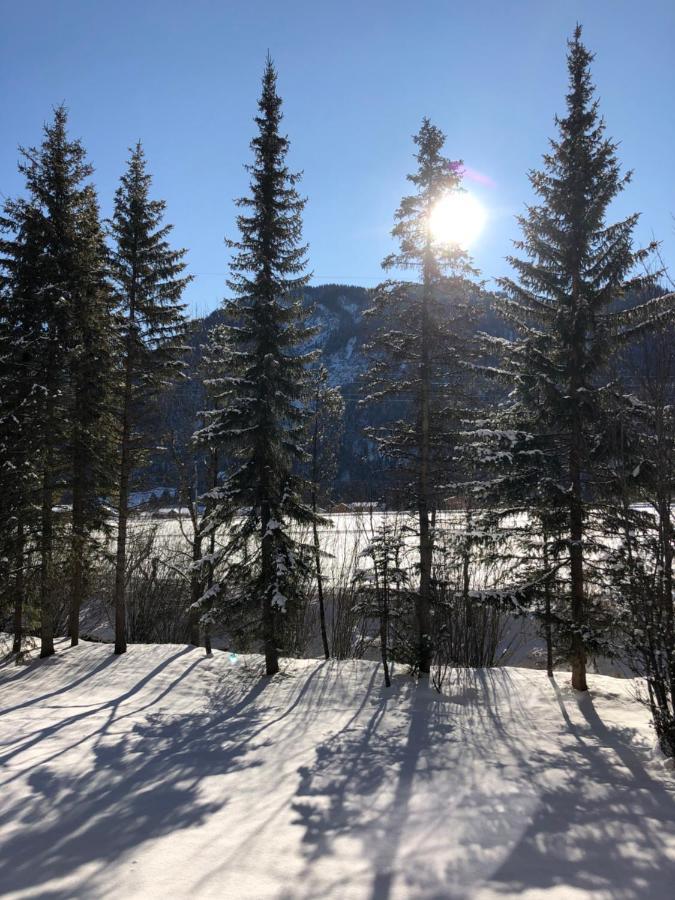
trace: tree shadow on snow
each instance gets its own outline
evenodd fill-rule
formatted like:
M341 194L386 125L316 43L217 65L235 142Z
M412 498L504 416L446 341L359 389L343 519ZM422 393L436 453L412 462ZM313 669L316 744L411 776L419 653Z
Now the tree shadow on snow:
M611 896L613 900L670 900L675 876L675 792L647 773L642 755L631 747L631 730L607 726L598 715L590 695L564 694L553 678L551 685L566 727L562 745L546 749L545 739L525 762L545 786L530 826L488 883L496 893L514 894L527 889L544 891L563 886L588 895ZM575 725L567 707L578 706L586 724Z
M666 785L650 777L639 752L631 748L629 733L604 725L589 698L567 700L553 683L563 718L540 722L524 688L506 668L458 672L445 697L410 686L410 706L400 706L402 681L389 693L372 682L359 710L341 731L316 746L314 764L298 769L299 783L293 809L301 828L306 868L285 899L321 896L338 898L354 892L371 900L389 900L392 896L430 900L471 897L484 886L493 896L559 888L621 900L665 900L672 896L675 805ZM575 727L565 703L578 703L585 722Z
M258 681L249 691L236 684L223 688L218 699L232 701L229 706L212 702L193 712L174 716L151 710L127 730L116 729L121 719L147 711L205 658L201 656L151 700L139 708L121 711L121 702L127 700L172 660L173 656L115 699L38 731L19 747L39 748L39 742L60 731L62 740L72 734L76 739L47 760L22 769L32 793L3 808L0 822L11 823L14 828L4 843L0 864L1 890L23 892L44 887L39 896L58 898L73 896L68 888L46 890L46 882L70 876L78 867L93 864L96 872L88 878L88 896L97 896L96 875L122 855L159 836L200 825L208 817L228 804L228 781L223 782L222 797L207 802L199 793L202 780L260 765L247 756L265 740L258 739L266 709L253 705L267 683ZM72 773L45 764L88 739L92 742L84 751L94 756ZM99 716L93 729L82 738L81 733L92 716ZM100 712L107 714L101 724Z
M301 766L298 771L300 781L292 808L297 817L293 823L302 826L306 869L297 887L282 896L288 900L334 893L339 897L354 873L350 871L333 876L330 885L321 880L323 862L335 852L336 843L343 839L360 842L360 852L368 861L366 877L373 900L388 900L391 894L398 850L408 812L414 778L429 778L435 769L430 749L437 737L432 712L436 699L427 686L417 690L410 679L394 679L394 687L388 692L381 684L382 673L375 669L361 704L342 729L317 746L313 766ZM401 690L411 690L411 706L402 714L397 708Z

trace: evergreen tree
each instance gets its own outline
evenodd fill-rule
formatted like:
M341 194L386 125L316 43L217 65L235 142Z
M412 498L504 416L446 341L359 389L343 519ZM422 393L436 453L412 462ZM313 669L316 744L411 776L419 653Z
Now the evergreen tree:
M107 255L96 197L92 185L87 185L83 192L78 224L78 255L73 274L73 290L71 294L68 365L70 415L71 423L69 438L70 471L69 482L72 498L71 537L71 573L69 631L72 646L78 645L80 611L85 591L85 571L87 551L91 546L94 534L107 532L108 508L102 498L109 496L113 485L114 457L114 422L111 405L115 386L115 358L117 350L117 329L113 311L112 296L107 278Z
M34 389L29 363L32 357L31 347L37 336L25 316L25 259L18 252L20 240L2 242L3 252L9 252L2 259L2 273L0 277L0 523L0 596L13 601L13 653L19 653L22 648L26 594L25 587L29 571L30 545L38 536L35 502L39 483L40 446L36 441L37 427L43 407L41 391Z
M126 652L125 582L126 576L126 550L130 484L134 468L139 464L144 449L139 430L160 388L181 372L186 325L180 300L184 289L190 278L183 275L185 250L173 250L167 240L173 226L162 224L166 205L164 201L150 199L151 176L147 171L143 147L138 143L131 153L128 165L115 196L115 206L110 228L114 244L111 255L111 272L121 325L121 388L118 409L118 528L115 576L115 654Z
M467 299L477 291L470 279L475 273L468 256L458 245L436 238L431 221L438 204L461 189L461 165L441 155L446 136L425 118L415 140L417 171L408 177L416 192L402 199L392 233L399 243L399 250L384 260L383 269L396 268L418 272L419 282L387 280L376 289L371 313L383 321L372 344L374 362L368 374L369 402L396 398L414 409L412 422L406 417L374 433L383 454L393 460L406 478L404 495L416 507L419 557L419 587L416 598L417 664L422 675L429 674L433 653L431 634L432 574L434 541L432 518L441 498L441 487L449 481L454 444L453 434L459 427L462 382L466 379L462 367L467 357L467 325L470 315Z
M80 142L67 139L67 111L59 106L50 125L45 126L42 147L23 150L19 168L26 180L26 198L7 202L1 226L7 237L1 244L4 292L9 301L4 321L5 335L12 342L9 396L3 404L20 423L14 450L26 460L30 452L40 485L39 552L42 657L54 653L53 565L55 524L54 501L67 488L73 493L71 624L78 616L82 590L81 576L85 537L100 521L101 455L99 434L106 382L105 371L110 323L105 284L105 255L93 186L85 180L93 173ZM19 516L16 527L19 557L25 538L24 515ZM19 498L17 509L29 510L29 497Z
M396 626L400 610L400 596L407 591L410 573L407 564L405 543L400 522L384 516L379 524L372 529L369 542L359 555L365 562L356 572L354 579L357 600L356 607L363 617L378 621L380 650L385 686L391 687L389 662L392 639L392 625Z
M590 520L607 481L601 474L612 452L612 423L606 413L612 388L607 367L613 353L641 330L652 326L670 313L671 298L663 298L623 311L616 311L616 302L628 288L641 289L651 279L629 275L651 249L634 250L631 241L638 214L611 225L605 223L608 206L630 181L630 173L621 176L614 143L605 136L605 125L599 114L590 73L592 56L582 43L579 25L568 45L569 87L566 116L557 120L559 133L544 158L543 169L530 174L531 185L539 199L519 220L524 236L515 245L525 256L508 258L518 277L500 280L504 295L496 299L497 308L516 332L515 340L495 339L488 344L501 355L501 363L491 371L512 388L511 402L496 415L485 432L491 460L506 462L508 472L497 480L497 488L533 511L548 510L555 521L560 510L566 512L565 539L555 567L558 573L568 571L569 645L573 688L586 691L586 658L592 622L587 560L594 541Z
M304 274L306 247L301 244L302 214L305 202L296 189L300 175L291 173L285 163L290 141L279 132L282 116L276 71L268 57L256 119L258 132L251 142L254 162L246 167L250 175L250 195L237 201L245 211L236 218L241 239L227 242L234 249L229 286L236 298L226 307L230 318L231 371L222 398L221 409L209 417L210 441L235 460L235 468L210 495L210 512L204 524L205 534L224 524L230 529L223 557L228 560L225 578L214 585L209 596L224 600L224 582L230 590L229 603L236 599L259 607L267 675L277 673L281 616L302 600L300 583L305 571L306 554L293 535L293 525L313 522L313 512L302 502L303 484L296 467L306 458L301 446L305 427L309 364L314 356L301 349L313 332L307 325L300 295L309 278Z

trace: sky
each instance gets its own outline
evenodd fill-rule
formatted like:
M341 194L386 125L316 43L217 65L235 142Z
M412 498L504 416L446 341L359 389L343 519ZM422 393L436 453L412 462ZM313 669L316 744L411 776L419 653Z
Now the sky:
M473 175L465 183L487 210L486 226L470 250L486 282L510 272L505 259L519 233L515 217L532 198L527 172L538 165L555 131L554 114L564 112L566 41L578 20L584 27L584 41L596 55L592 71L610 136L619 142L622 167L634 171L633 181L611 209L616 218L639 210L638 245L658 238L665 261L675 269L674 65L675 5L671 0L473 0L469 3L434 0L364 0L360 2L179 0L88 0L0 0L0 198L15 196L24 188L16 169L18 145L36 145L55 105L63 103L69 108L71 136L82 139L93 165L103 215L110 215L114 191L133 143L142 139L154 179L154 195L165 200L175 246L187 247L189 271L195 276L184 297L192 314L209 313L229 294L225 285L229 255L223 238L236 236L234 199L248 190L245 171L265 56L269 50L279 71L278 86L284 101L284 128L291 141L289 166L303 171L302 191L308 198L304 221L313 284L336 282L372 286L382 278L381 260L394 246L390 235L394 213L414 166L412 137L426 115L447 135L446 156L462 160Z

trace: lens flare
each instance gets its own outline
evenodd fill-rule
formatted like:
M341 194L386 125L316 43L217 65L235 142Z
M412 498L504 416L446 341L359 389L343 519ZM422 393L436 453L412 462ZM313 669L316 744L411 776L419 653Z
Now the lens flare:
M486 210L477 198L472 193L465 191L454 191L444 196L437 202L430 215L429 226L433 239L439 243L454 244L464 249L470 247L479 236L485 225L487 218Z

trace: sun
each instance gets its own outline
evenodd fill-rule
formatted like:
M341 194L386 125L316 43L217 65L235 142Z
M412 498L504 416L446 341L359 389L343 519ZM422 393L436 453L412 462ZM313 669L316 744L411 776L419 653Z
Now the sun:
M468 191L454 191L447 194L436 203L430 215L429 225L432 236L438 243L454 244L466 249L474 243L484 228L487 218L486 210L477 198Z

